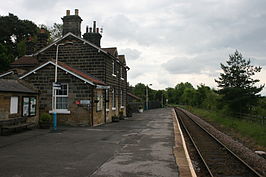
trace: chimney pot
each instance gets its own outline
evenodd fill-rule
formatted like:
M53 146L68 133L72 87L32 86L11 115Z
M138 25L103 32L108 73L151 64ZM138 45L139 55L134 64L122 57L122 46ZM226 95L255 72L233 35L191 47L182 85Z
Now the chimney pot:
M96 30L96 21L93 21L93 31L95 34Z
M70 14L70 10L66 10L66 16L69 16Z
M89 28L90 33L92 33L92 27Z
M79 16L77 15L79 15L79 10L77 9L75 9L75 15Z
M98 29L97 27L96 32L99 33L99 28Z
M86 26L86 33L88 33L88 26Z

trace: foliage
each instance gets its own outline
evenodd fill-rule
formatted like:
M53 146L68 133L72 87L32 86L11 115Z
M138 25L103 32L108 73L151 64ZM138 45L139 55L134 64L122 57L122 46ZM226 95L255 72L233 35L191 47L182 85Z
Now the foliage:
M144 84L140 83L139 83L135 85L132 89L133 94L139 97L143 100L145 100L146 96L145 97L146 90L146 86Z
M45 29L45 30L48 35L48 43L51 43L55 41L61 37L62 37L63 29L63 24L54 23L52 26L47 26L43 24L39 25L39 29L41 29L41 28Z
M63 24L55 23L54 23L52 27L49 28L50 34L51 32L51 37L50 37L52 41L54 41L59 38L62 37L63 31Z
M38 120L42 123L46 123L51 122L52 118L52 116L50 114L46 113L42 113L40 117L40 120Z
M8 16L0 16L0 43L1 45L0 56L4 56L1 60L0 72L2 72L7 69L8 69L9 65L9 63L13 61L15 57L19 57L25 54L26 51L25 46L25 42L29 37L36 36L38 28L34 23L28 20L20 20L16 15L12 14L10 12Z
M261 72L261 67L257 67L250 65L250 60L243 59L242 54L237 51L232 55L229 55L229 60L227 61L227 65L221 64L221 67L223 71L218 79L219 80L215 80L220 88L219 92L222 96L221 100L224 104L228 106L229 110L233 112L245 112L249 111L252 106L256 104L257 101L260 96L258 93L263 89L264 85L258 87L254 85L260 81L257 79L252 79L252 76L257 72Z
M263 116L265 116L266 118L266 97L262 97L264 98L259 99L257 105L255 105L252 109L252 114Z
M219 111L213 111L207 110L191 107L186 106L187 109L193 113L205 119L210 122L212 122L217 125L218 125L224 129L228 132L233 133L237 135L240 134L240 139L244 139L248 138L254 140L256 145L257 144L264 147L265 150L266 148L266 127L257 123L244 120L238 119L234 117L226 115Z
M12 56L8 51L7 47L5 45L1 44L0 45L0 73L5 70L5 69L9 67L9 65L13 58L13 54Z

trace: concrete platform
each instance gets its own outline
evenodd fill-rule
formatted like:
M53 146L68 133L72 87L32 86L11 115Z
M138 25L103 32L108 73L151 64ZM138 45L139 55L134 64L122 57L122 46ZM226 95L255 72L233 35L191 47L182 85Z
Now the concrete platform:
M182 177L185 175L189 176L189 165L186 164L186 158L179 142L175 143L175 141L180 134L173 124L174 117L172 109L169 108L165 109L159 109L146 111L141 114L135 114L132 118L115 123L107 124L96 127L80 127L64 128L64 131L56 133L51 133L47 130L36 129L9 136L0 136L0 176L7 177L11 176L44 177L60 177L64 176L79 177L85 176L102 177L112 177L157 176L172 177L179 176L179 172ZM178 166L176 164L177 160Z

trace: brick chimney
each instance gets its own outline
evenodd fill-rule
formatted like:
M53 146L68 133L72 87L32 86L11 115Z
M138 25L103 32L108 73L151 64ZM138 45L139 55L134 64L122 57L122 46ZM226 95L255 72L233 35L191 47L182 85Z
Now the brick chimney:
M77 36L81 37L81 24L82 20L80 16L79 15L79 10L77 9L75 9L75 13L74 15L70 15L70 10L66 10L66 16L65 16L62 18L63 22L63 35L68 34L66 33L70 32Z
M83 38L88 41L94 44L99 47L100 47L100 44L102 36L99 32L99 28L96 28L96 21L93 22L93 27L88 28L88 25L86 28L86 33L83 34Z

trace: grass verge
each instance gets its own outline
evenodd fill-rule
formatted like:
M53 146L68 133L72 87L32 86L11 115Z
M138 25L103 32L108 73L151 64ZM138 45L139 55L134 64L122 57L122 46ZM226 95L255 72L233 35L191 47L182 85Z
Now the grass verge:
M194 114L199 116L216 127L227 134L236 138L246 145L248 147L254 150L262 150L266 151L266 126L257 123L239 119L225 115L219 112L201 109L188 106L181 106L184 108L188 110Z

